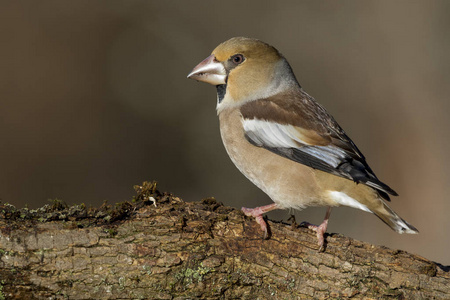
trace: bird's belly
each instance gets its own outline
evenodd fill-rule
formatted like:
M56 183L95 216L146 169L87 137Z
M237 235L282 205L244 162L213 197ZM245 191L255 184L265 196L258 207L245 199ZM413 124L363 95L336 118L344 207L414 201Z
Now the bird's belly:
M252 145L246 140L242 126L239 112L235 110L234 115L229 115L226 123L220 122L221 134L226 150L236 167L252 182L263 191L276 203L281 207L290 208L301 209L308 206L323 206L330 205L325 198L320 197L320 189L317 183L315 173L316 171L309 167L282 157L263 148ZM222 119L224 112L218 117Z

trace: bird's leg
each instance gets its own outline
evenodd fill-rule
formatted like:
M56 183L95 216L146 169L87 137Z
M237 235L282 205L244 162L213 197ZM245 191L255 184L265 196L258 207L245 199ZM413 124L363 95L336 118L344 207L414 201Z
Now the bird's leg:
M269 205L253 208L248 208L242 207L241 209L244 213L245 215L250 217L254 217L256 221L260 226L262 230L264 233L264 239L267 239L268 235L268 232L267 225L262 215L270 211L274 210L278 208L276 203L274 203Z
M323 221L319 226L304 222L300 225L304 225L306 226L310 229L316 232L319 248L319 252L324 250L324 234L326 233L328 222L331 212L331 207L328 207L325 217Z

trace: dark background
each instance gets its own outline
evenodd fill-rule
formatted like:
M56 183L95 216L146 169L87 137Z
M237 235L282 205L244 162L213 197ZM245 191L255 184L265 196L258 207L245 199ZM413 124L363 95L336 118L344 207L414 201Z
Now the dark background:
M328 231L342 233L358 239L416 253L445 264L450 264L449 172L450 46L450 2L444 1L220 1L1 1L0 20L0 199L19 206L39 207L56 197L70 203L98 205L105 199L112 203L130 199L134 193L132 186L146 180L159 180L161 191L169 191L191 202L211 195L227 205L252 207L271 203L270 199L244 178L229 160L220 139L215 109L216 96L214 87L186 79L188 72L221 42L233 36L255 37L274 45L287 57L303 87L330 111L365 155L378 177L398 191L401 196L393 199L391 207L420 230L420 235L398 235L371 214L348 208L333 209ZM297 213L297 220L321 223L325 208L311 208ZM269 214L271 218L286 220L289 214L286 210Z

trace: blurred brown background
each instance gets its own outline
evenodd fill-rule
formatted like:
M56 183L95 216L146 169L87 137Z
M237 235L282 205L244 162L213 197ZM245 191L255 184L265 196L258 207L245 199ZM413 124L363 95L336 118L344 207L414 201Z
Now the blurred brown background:
M146 180L158 179L162 191L170 191L186 200L192 201L211 196L234 207L269 204L270 200L239 173L229 159L221 143L215 109L216 96L214 87L186 79L188 72L221 42L233 36L255 37L274 45L287 57L303 87L330 111L360 148L379 177L398 191L401 196L392 200L392 208L421 231L418 236L398 235L371 214L348 208L334 209L328 230L363 240L413 252L445 264L450 264L449 172L450 130L450 1L279 1L270 3L258 1L238 1L214 2L206 1L1 1L0 20L0 199L19 206L37 207L47 203L48 198L60 198L69 203L100 204L104 199L112 203L130 199L134 193L132 186ZM296 214L298 221L322 222L325 208L310 208ZM286 210L269 214L272 219L286 220L289 214Z

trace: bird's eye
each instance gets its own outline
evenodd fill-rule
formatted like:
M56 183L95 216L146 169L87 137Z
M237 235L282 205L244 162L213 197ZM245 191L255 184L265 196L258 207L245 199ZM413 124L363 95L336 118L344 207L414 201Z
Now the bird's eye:
M242 63L245 59L243 55L241 54L236 54L231 57L232 62L236 64L237 65Z

